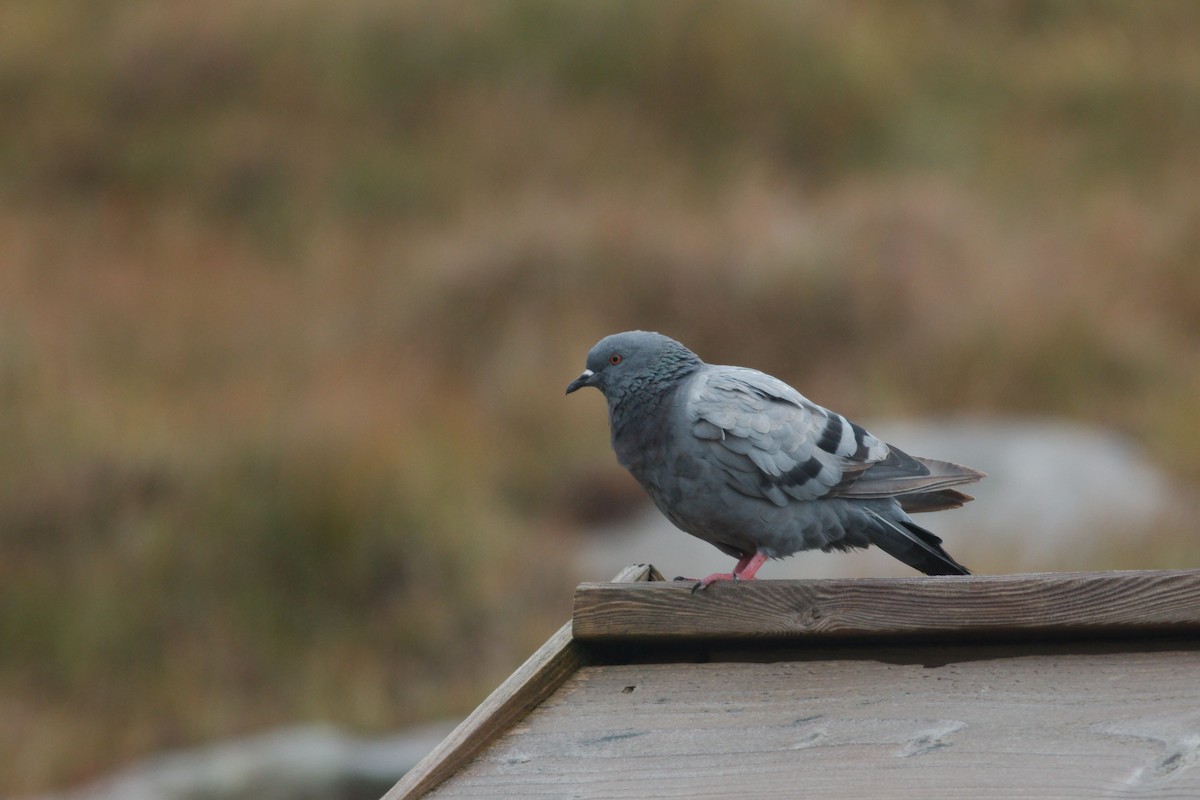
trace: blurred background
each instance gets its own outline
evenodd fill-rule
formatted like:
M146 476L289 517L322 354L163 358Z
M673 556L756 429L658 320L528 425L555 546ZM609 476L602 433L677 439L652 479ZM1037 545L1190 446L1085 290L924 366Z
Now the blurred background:
M602 334L635 327L663 330L711 361L763 368L908 449L991 470L1000 486L1038 464L1033 491L1097 508L1106 498L1146 497L1122 465L1153 471L1154 498L1186 498L1200 477L1200 3L1059 2L415 2L414 0L0 1L0 797L81 784L144 756L285 726L320 721L366 737L466 713L569 616L572 586L651 558L628 544L587 558L644 516L642 494L614 463L602 399L596 393L562 396ZM976 571L1200 566L1200 546L1184 517L1147 517L1047 554L1021 489L985 507L1027 540L949 535L951 513L924 520ZM1055 483L1096 461L1068 437L1049 448L1063 426L1119 447L1111 473L1075 489ZM915 443L952 428L984 427L996 448L1024 441L1035 450L976 464L971 444ZM838 574L849 555L796 558L815 574ZM664 531L656 564L688 537ZM707 572L729 564L709 547Z

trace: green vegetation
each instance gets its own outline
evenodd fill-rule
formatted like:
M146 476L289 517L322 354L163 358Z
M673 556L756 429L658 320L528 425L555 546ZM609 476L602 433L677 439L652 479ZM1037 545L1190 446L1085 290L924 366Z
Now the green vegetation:
M812 397L855 415L972 411L1059 414L1125 428L1186 479L1200 478L1200 26L1200 5L1188 2L587 2L89 2L68 0L0 6L0 753L0 796L84 779L138 754L296 720L324 719L375 732L470 707L569 614L571 502L615 472L596 398L564 401L562 391L595 338L625 327L652 327L680 337L712 361L751 363L792 380ZM1095 567L1195 563L1196 545L1160 538Z

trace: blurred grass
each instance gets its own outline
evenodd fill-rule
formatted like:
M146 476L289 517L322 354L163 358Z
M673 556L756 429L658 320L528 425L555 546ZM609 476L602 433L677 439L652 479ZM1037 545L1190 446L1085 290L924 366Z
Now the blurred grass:
M1200 150L1200 6L1185 2L593 2L134 2L67 0L0 7L0 668L0 794L35 790L89 777L139 753L299 719L326 719L372 731L469 708L570 612L564 500L613 467L598 401L564 402L561 391L595 338L626 327L653 327L682 338L711 361L753 364L792 380L812 397L856 415L971 410L1067 415L1128 430L1183 478L1200 478ZM1155 539L1164 558L1195 551Z

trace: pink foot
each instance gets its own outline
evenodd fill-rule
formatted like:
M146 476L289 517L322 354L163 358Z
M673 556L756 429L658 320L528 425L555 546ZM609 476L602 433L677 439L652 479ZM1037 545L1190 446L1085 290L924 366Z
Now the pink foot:
M731 573L714 573L698 581L692 588L692 593L707 588L713 583L721 581L743 581L754 580L757 571L769 558L759 550L752 554L742 557L737 563Z
M694 593L699 590L706 589L713 583L721 581L734 581L739 580L738 576L733 573L713 573L697 581L691 590Z

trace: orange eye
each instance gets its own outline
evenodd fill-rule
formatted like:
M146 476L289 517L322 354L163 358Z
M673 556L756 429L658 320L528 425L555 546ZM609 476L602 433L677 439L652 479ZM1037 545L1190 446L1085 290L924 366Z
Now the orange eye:
M614 353L610 356L609 360L609 364L616 365L622 362L622 355Z

